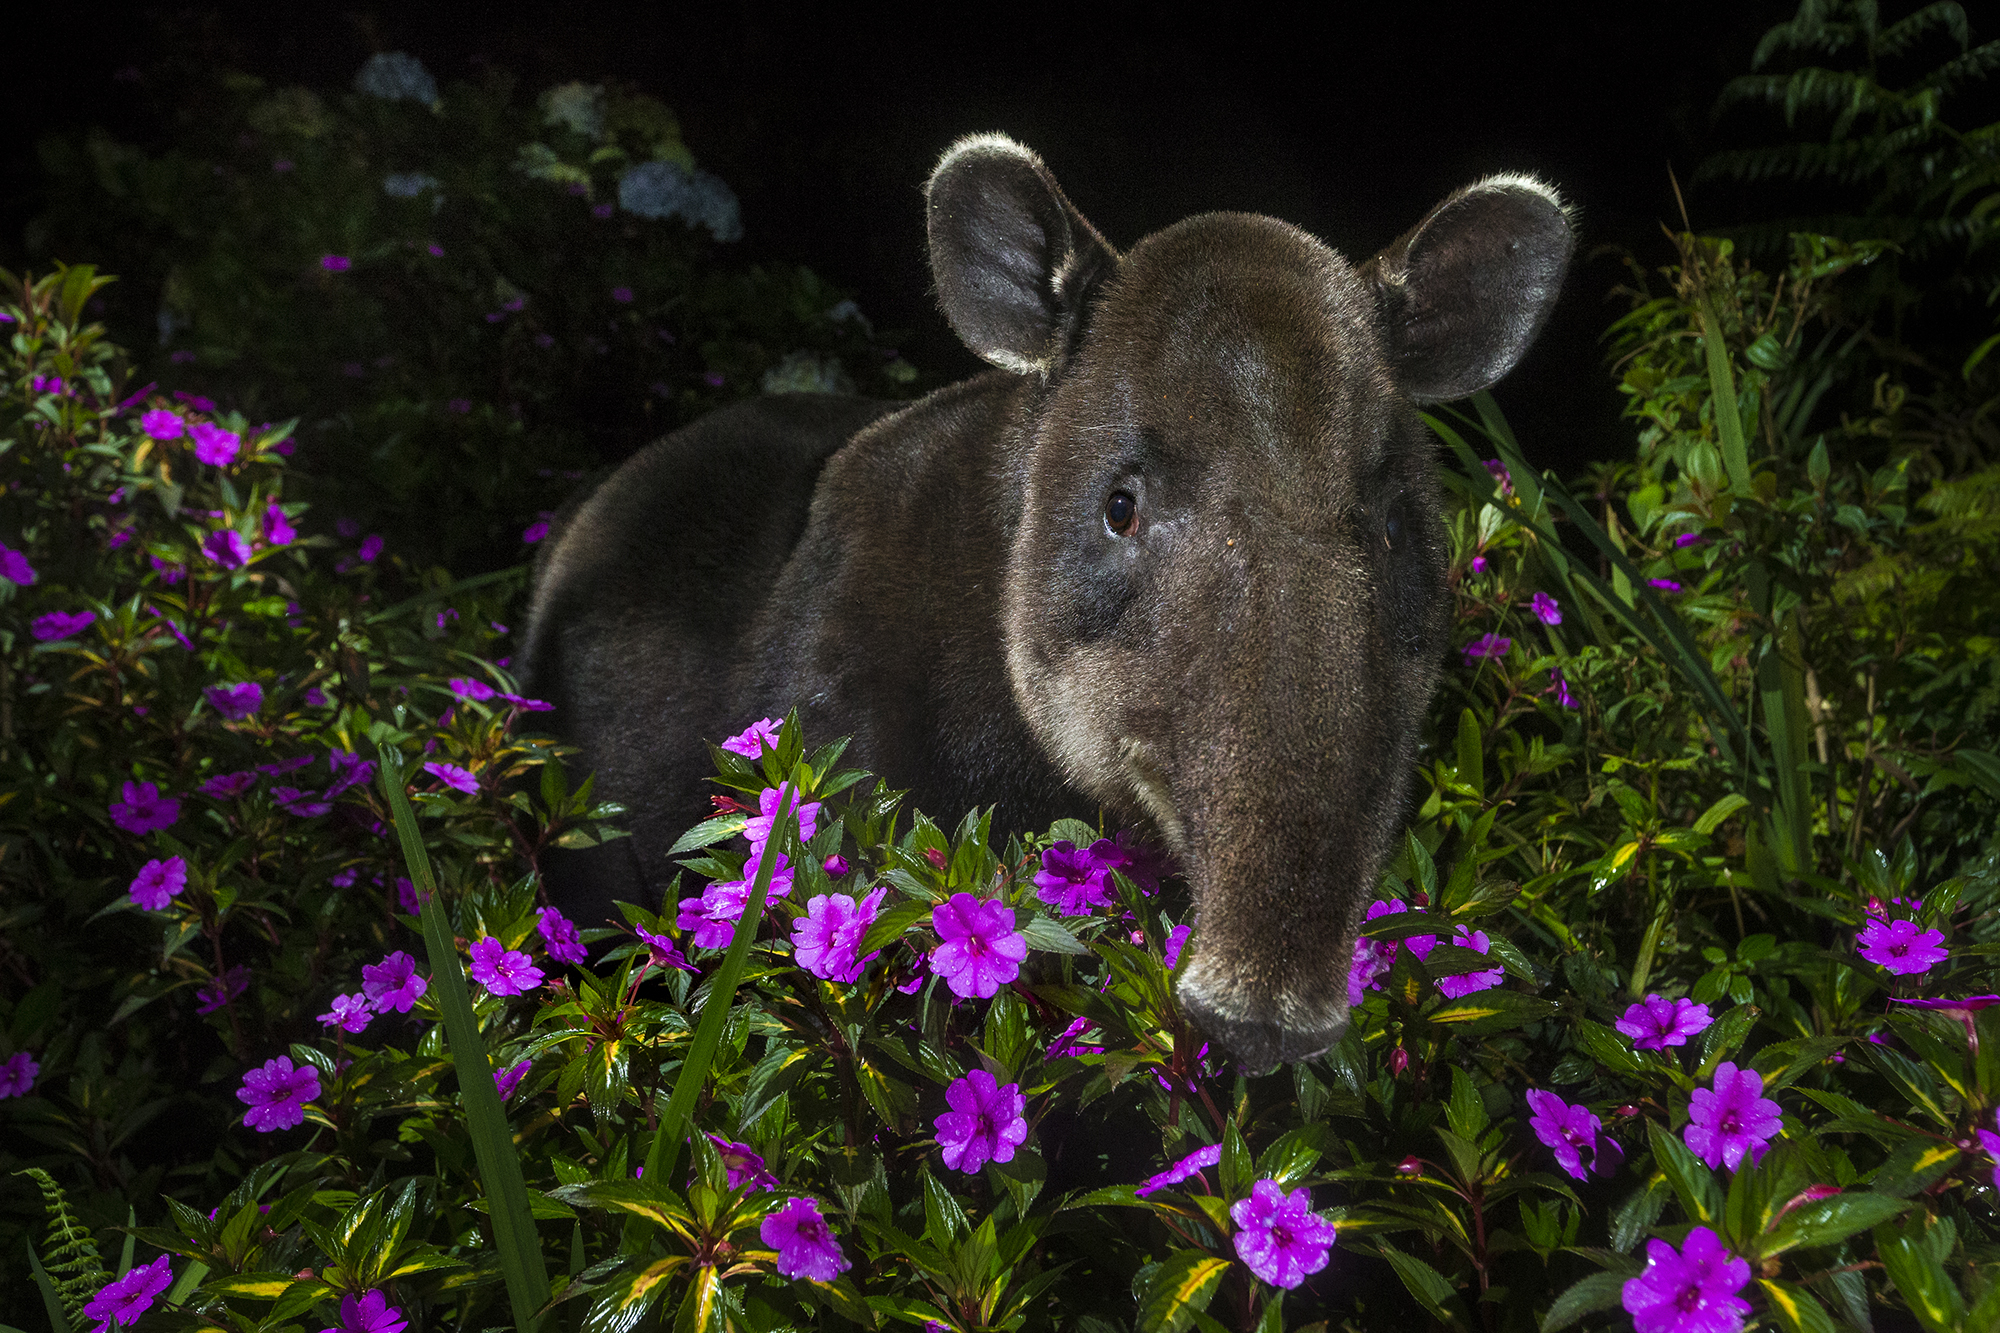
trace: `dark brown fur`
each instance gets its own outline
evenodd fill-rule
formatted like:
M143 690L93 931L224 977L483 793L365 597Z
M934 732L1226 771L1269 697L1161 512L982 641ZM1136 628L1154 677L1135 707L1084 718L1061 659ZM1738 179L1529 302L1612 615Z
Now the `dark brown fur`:
M570 866L559 897L594 921L614 897L657 898L672 837L705 812L702 745L799 704L813 736L854 735L852 755L941 816L995 802L1003 825L1022 829L1101 804L1155 828L1178 853L1195 889L1199 926L1180 996L1200 1025L1251 1069L1313 1054L1336 1040L1346 1021L1345 982L1357 924L1400 829L1418 725L1439 669L1447 601L1431 449L1411 403L1471 393L1510 369L1547 314L1569 254L1569 225L1554 197L1535 183L1501 177L1454 196L1385 253L1358 270L1309 234L1267 217L1212 213L1173 226L1118 256L1071 207L1037 158L1003 138L963 140L941 163L928 192L933 263L945 312L970 347L1001 368L896 411L840 399L771 399L719 413L640 454L577 511L544 561L525 654L535 688L558 705L554 722L600 772L601 791L632 806L635 836ZM1138 499L1138 524L1121 536L1104 521L1106 497L1122 489Z

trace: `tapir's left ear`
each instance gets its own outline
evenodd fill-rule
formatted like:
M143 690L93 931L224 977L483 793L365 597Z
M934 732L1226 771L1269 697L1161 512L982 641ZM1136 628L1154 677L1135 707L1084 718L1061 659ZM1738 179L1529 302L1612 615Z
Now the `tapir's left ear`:
M990 134L961 138L943 157L926 185L930 258L941 304L953 329L970 350L992 364L1019 374L1051 375L1071 349L1081 329L1089 290L1118 263L1116 253L1065 197L1038 156L1004 135Z
M1530 177L1499 174L1451 194L1410 231L1363 267L1360 276L1371 283L1394 381L1403 394L1417 402L1449 401L1489 387L1512 369L1539 332L1557 298L1574 244L1569 214L1553 190Z

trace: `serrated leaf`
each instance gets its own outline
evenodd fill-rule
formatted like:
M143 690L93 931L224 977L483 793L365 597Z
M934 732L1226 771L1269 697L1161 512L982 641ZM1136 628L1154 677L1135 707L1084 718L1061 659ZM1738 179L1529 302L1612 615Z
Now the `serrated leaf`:
M1828 1246L1890 1220L1909 1207L1908 1201L1873 1192L1848 1192L1801 1204L1785 1215L1772 1229L1768 1238L1759 1248L1760 1254L1767 1257L1800 1246Z
M1714 1180L1713 1172L1688 1149L1681 1139L1656 1122L1649 1121L1647 1127L1655 1161L1665 1174L1689 1219L1712 1227L1718 1224L1722 1209L1722 1195Z
M1552 1002L1502 989L1491 989L1450 1001L1425 1015L1429 1022L1460 1025L1468 1035L1483 1035L1523 1026L1538 1021L1557 1010Z
M1385 1241L1376 1240L1376 1248L1391 1265L1411 1295L1436 1318L1454 1330L1469 1333L1471 1325L1454 1288L1437 1270L1422 1260L1403 1253Z
M1838 1333L1837 1327L1829 1313L1819 1301L1802 1289L1770 1279L1758 1279L1765 1299L1765 1308L1782 1333Z
M929 919L935 906L931 902L914 898L883 910L870 927L856 951L856 957L865 957L884 948L917 921Z
M1176 1251L1145 1275L1137 1305L1135 1323L1138 1333L1182 1333L1193 1324L1195 1314L1205 1312L1230 1265L1229 1261L1195 1250Z
M1092 951L1066 929L1050 918L1038 914L1018 930L1031 949L1082 956L1088 956Z
M1556 1333L1573 1325L1586 1316L1602 1310L1620 1308L1624 1284L1629 1280L1630 1274L1618 1272L1599 1272L1586 1277L1564 1290L1551 1305L1540 1326L1541 1333Z
M1895 1198L1906 1198L1930 1186L1954 1165L1962 1153L1951 1144L1924 1138L1910 1140L1898 1145L1868 1179L1869 1187L1873 1192Z

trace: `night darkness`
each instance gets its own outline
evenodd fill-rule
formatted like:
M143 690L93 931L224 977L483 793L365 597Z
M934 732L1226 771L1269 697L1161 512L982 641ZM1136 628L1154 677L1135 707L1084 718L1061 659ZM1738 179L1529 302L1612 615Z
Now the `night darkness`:
M1002 7L883 19L802 3L720 6L581 5L535 14L486 6L424 4L369 12L274 6L205 8L211 58L275 82L342 88L371 51L407 49L446 81L498 63L535 88L570 79L622 79L676 109L689 147L741 197L746 234L733 258L803 262L852 291L879 327L908 330L906 356L947 380L979 368L945 328L928 291L920 186L936 157L960 133L1001 129L1040 151L1083 212L1119 247L1186 215L1216 208L1268 213L1301 224L1355 258L1374 252L1452 188L1494 170L1532 171L1555 183L1580 212L1582 256L1548 333L1498 392L1532 457L1563 470L1631 448L1597 339L1612 314L1603 297L1622 272L1600 247L1631 247L1651 264L1666 259L1659 223L1677 216L1668 167L1685 177L1712 142L1708 111L1725 79L1744 70L1757 37L1794 6L1765 0L1661 10L1603 5L1582 20L1549 7L1426 3L1317 7L1293 19L1256 9L1096 8L1083 13ZM13 66L1 95L8 127L0 263L19 271L24 223L39 209L35 142L46 132L99 123L138 143L159 142L173 91L113 77L147 61L165 14L187 33L187 11L137 12L79 35L51 8L10 29L22 49L73 53ZM1692 199L1697 227L1725 223L1726 200Z

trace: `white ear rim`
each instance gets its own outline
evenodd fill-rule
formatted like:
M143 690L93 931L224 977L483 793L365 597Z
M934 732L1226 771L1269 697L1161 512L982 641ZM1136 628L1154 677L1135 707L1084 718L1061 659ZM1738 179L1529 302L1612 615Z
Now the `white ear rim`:
M1034 152L1004 133L987 132L962 135L942 155L926 181L924 189L927 200L936 179L950 167L967 157L986 155L1011 158L1037 168L1043 168L1042 159Z

